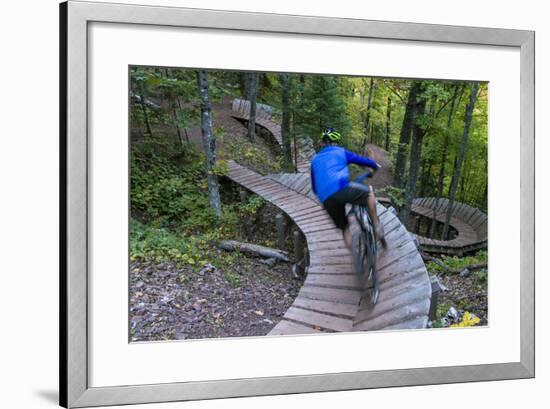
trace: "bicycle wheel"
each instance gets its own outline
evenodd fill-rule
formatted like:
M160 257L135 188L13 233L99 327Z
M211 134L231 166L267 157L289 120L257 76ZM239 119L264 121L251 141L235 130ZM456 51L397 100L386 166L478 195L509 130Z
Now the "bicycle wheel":
M366 265L368 276L367 280L370 284L370 301L373 306L378 301L379 292L376 274L377 245L373 227L369 219L369 227L366 233L366 245L367 263Z
M357 285L362 291L365 287L366 279L368 275L367 246L366 247L367 241L364 233L362 230L358 230L353 234L352 239L352 252L353 264L356 277Z

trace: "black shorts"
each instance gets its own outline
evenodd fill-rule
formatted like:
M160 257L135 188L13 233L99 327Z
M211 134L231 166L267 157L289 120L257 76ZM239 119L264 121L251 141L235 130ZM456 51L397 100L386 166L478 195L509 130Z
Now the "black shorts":
M350 182L346 187L328 197L323 203L323 206L330 216L338 228L344 230L348 224L348 220L346 216L345 207L347 203L367 206L370 190L368 186L354 182Z

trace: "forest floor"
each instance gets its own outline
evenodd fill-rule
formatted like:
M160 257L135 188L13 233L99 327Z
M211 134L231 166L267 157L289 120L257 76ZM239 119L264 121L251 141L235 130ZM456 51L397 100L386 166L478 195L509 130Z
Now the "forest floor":
M295 298L303 282L293 278L288 263L276 264L272 267L262 264L256 259L243 256L235 258L234 263L226 268L208 264L198 271L185 267L179 267L172 263L151 263L133 262L130 268L130 329L132 341L176 340L244 336L262 336L267 334L280 320Z
M487 285L486 278L480 278L480 276L472 274L467 277L462 277L458 274L452 275L443 275L440 279L441 282L448 290L440 294L438 302L441 316L445 316L450 308L454 307L461 318L466 310L481 319L478 325L483 326L488 324L488 308Z
M479 318L478 326L488 325L488 269L484 268L479 270L469 271L468 266L487 262L487 251L481 251L473 255L462 257L441 257L437 263L430 261L426 263L429 273L438 277L440 282L443 286L443 291L439 293L437 312L437 318L434 326L439 327L457 323L457 318L460 322L465 312L469 312ZM453 318L452 314L448 314L451 308L455 309L457 317ZM447 266L448 270L442 269L442 265Z

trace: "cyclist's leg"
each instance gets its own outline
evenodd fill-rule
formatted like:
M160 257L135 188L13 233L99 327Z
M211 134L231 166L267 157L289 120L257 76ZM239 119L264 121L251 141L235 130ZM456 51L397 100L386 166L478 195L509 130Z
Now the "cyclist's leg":
M385 235L383 227L378 218L376 207L376 198L373 189L362 184L350 182L346 189L348 190L347 197L349 203L362 205L367 207L368 212L375 229L376 236L381 242L384 247L386 247Z
M342 230L343 238L346 245L351 250L351 235L349 226L349 222L345 213L345 202L339 201L340 192L337 192L328 198L323 202L323 206L329 215L338 229Z

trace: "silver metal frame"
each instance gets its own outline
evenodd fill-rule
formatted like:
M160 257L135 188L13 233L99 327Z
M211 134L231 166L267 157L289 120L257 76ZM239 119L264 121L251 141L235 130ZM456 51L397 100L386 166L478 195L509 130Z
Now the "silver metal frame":
M61 311L60 366L60 404L67 407L79 407L282 394L360 389L367 388L526 378L534 377L534 192L534 32L528 31L328 18L146 6L69 1L60 5L61 91L61 178L60 307ZM520 254L521 276L521 357L520 361L495 364L326 374L145 385L89 388L88 384L87 281L88 268L87 232L87 26L89 22L106 22L166 26L173 26L281 33L293 33L330 36L505 46L519 48L521 63L521 235Z

